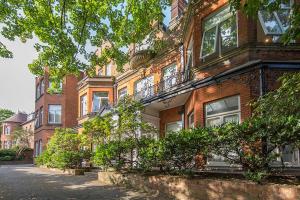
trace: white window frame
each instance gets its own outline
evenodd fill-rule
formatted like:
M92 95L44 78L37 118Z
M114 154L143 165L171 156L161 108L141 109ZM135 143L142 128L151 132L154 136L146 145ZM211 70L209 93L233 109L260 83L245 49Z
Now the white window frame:
M51 124L61 124L62 122L62 106L59 104L49 104L48 107L48 123ZM56 116L55 118L56 114L56 112L59 110L55 110L54 115L54 120L52 123L50 120L50 113L51 115L50 108L52 106L60 106L60 120L58 123L56 120Z
M204 107L205 109L205 126L207 126L207 120L209 119L213 119L219 117L223 123L224 121L224 117L226 117L234 114L238 114L239 122L240 124L241 120L241 111L240 96L238 95L233 96L227 97L210 102L206 103ZM235 97L235 96L238 97L238 109L233 111L223 112L211 115L210 114L208 117L207 112L206 106L209 104L226 99L226 98Z
M189 113L188 116L188 128L195 128L195 118L194 111L193 111ZM193 118L193 123L191 123L191 122Z
M173 63L167 66L162 69L162 78L164 82L164 86L163 84L164 90L167 90L175 86L177 81L177 76L176 78L177 70L178 70L177 67L176 63ZM166 76L165 75L167 70L171 68L175 68L175 77L174 75ZM169 81L171 81L171 84L169 84ZM174 80L174 85L173 83Z
M88 101L87 94L84 94L80 96L80 117L86 116L88 113ZM83 104L83 100L85 97L85 101Z
M92 112L96 112L100 110L104 105L102 105L102 100L105 99L106 99L109 104L109 93L107 92L95 91L91 94L93 95L92 98L93 98L92 101ZM99 110L95 110L94 107L95 109L94 104L95 103L94 100L95 100L94 95L96 93L105 93L108 95L105 97L98 97L99 99L99 104L100 104L99 106L98 104Z
M270 33L267 29L265 24L264 21L262 14L263 10L260 10L258 13L258 17L261 25L265 34L265 35L276 36L282 35L282 34L286 32L287 29L285 29L279 17L278 18L278 14L277 11L273 11L272 13L275 17L277 24L278 22L279 27L281 30L281 32L279 33ZM292 11L292 7L294 3L294 1L293 0L289 0L290 3L290 7L288 8L282 8L281 6L281 9L286 10L290 10L290 14Z
M295 155L297 156L297 160L294 160L294 159L291 162L284 162L284 166L289 167L300 167L300 148L297 148L293 149L293 156L292 154L293 158L294 158L294 154ZM273 151L276 151L274 152L279 154L281 155L277 157L276 161L272 163L272 166L281 166L281 159L283 155L282 156L282 151L277 148Z
M105 68L105 76L112 76L112 64L110 63L106 65Z
M219 13L229 8L229 5L226 5L210 15L205 18L202 24L204 28L202 29L203 31L201 43L200 58L200 59L204 59L209 56L214 54L217 53L217 49L219 49L219 55L223 54L222 53L220 44L217 44L221 42L219 41L218 43L218 40L220 32L220 28L219 26L220 24L233 16L235 16L236 20L237 38L237 47L239 46L239 42L238 38L239 34L238 29L239 29L238 24L238 17L236 13L233 14L230 10L228 14L220 21L214 25L208 26L210 27L205 30L205 22L217 15ZM205 55L203 55L203 49L205 34L208 31L212 29L213 28L217 29L216 30L216 33L214 46L214 50L212 53Z
M168 126L173 124L177 124L176 125L180 123L181 125L181 129L180 130L184 129L183 128L183 125L182 120L177 120L179 121L170 122L165 124L165 133L167 134L172 132L168 131Z
M241 122L241 110L240 95L236 95L232 96L226 97L213 101L209 102L206 103L204 107L205 111L205 125L207 128L207 120L219 117L223 123L224 121L224 117L229 116L235 114L235 115L238 114L239 122L240 124ZM209 104L220 101L231 97L238 97L238 109L233 111L223 112L222 112L215 114L207 116L207 111L206 106ZM210 166L230 166L230 164L224 161L218 161L207 159L207 165ZM212 154L213 157L222 157L223 156ZM212 158L214 159L216 158Z
M152 96L154 93L154 77L155 76L152 75L148 76L135 82L134 87L134 91L135 97L142 98L142 99L148 97L148 96ZM142 86L140 90L137 90L137 85L140 83L142 83L143 86ZM152 84L148 84L149 80L151 80ZM147 86L146 88L144 87L145 85ZM141 94L143 95L140 95Z
M118 99L120 99L124 97L128 94L127 86L125 87L124 87L118 90ZM127 92L125 94L124 90L125 91ZM122 92L124 92L124 93L123 95Z

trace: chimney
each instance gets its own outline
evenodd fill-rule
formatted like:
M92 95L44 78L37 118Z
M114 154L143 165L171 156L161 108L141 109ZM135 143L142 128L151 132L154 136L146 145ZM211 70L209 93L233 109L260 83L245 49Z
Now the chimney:
M185 8L187 4L186 0L172 0L171 9L171 17L170 26L171 26L177 22L180 18L182 15Z

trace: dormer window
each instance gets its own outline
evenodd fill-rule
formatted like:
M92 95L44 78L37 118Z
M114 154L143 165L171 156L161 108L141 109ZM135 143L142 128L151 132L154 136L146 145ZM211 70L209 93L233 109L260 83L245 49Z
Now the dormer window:
M220 55L226 51L231 49L237 47L237 30L236 15L231 12L229 6L226 6L219 11L209 16L204 20L203 27L203 33L201 53L201 57L202 59L206 57L214 54L218 54Z
M290 1L286 3L282 3L279 10L272 12L267 11L263 10L259 11L258 16L263 29L266 35L270 35L277 36L282 34L288 29L289 25L289 19L291 11L292 3L291 1Z

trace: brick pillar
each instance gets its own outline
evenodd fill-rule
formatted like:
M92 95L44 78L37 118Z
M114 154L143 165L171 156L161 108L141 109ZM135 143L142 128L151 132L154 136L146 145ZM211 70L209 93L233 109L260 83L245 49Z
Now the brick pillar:
M175 23L177 19L179 19L183 12L185 7L186 7L186 0L172 0L171 9L171 20L170 24L171 24Z

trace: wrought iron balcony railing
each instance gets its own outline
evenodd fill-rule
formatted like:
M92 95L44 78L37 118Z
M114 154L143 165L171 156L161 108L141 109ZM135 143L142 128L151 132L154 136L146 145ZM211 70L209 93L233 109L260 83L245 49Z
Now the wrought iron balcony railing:
M190 79L191 81L191 72L188 70L187 70L183 72L178 72L171 75L165 78L163 78L160 82L153 85L149 84L145 85L140 91L135 91L134 94L134 99L137 100L143 100L151 98L171 91L178 87L184 83L189 81Z

